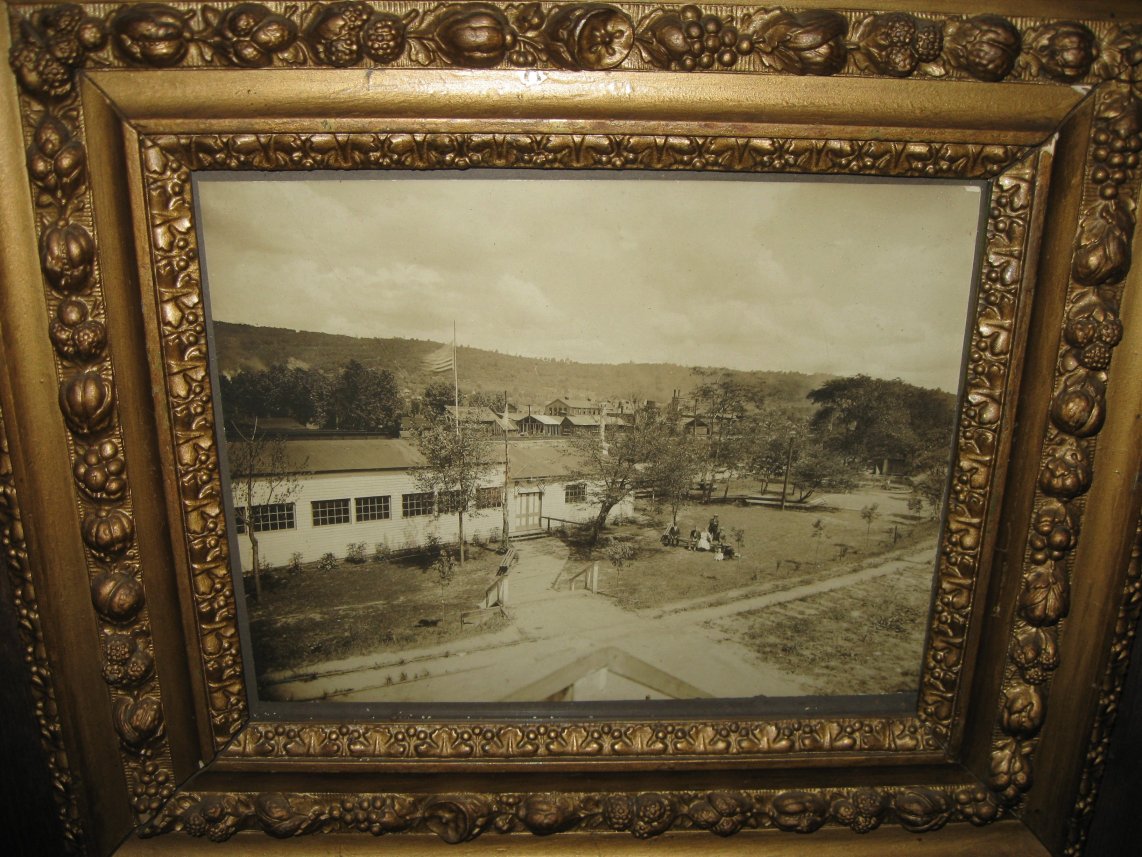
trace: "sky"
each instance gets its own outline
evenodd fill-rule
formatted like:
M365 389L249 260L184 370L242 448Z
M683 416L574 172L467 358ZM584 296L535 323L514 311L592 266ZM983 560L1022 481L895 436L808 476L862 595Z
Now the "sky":
M450 341L455 320L458 344L515 354L593 362L670 362L688 366L873 375L953 391L958 387L981 201L979 184L698 176L673 173L470 173L312 174L301 176L200 175L196 180L200 236L213 319L356 336Z

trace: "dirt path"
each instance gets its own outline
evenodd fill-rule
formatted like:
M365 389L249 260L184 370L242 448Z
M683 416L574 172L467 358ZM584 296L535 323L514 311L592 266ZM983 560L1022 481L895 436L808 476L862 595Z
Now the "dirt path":
M874 567L763 595L749 596L746 589L710 605L710 599L635 613L622 609L609 597L581 590L552 589L554 582L578 572L583 563L572 563L563 544L551 538L518 544L520 559L509 575L508 606L512 627L446 646L327 662L298 673L264 677L276 699L334 698L344 701L495 701L507 699L541 699L603 668L631 682L620 698L709 696L718 697L784 696L806 694L807 687L709 624L716 619L845 587L899 570L903 564L930 561L931 550L915 552Z
M671 605L667 608L653 608L641 612L664 621L705 622L724 618L728 616L795 600L849 586L895 572L899 572L910 566L932 564L932 548L925 548L901 557L888 560L884 564L757 596L748 596L749 588L720 594L717 598L717 603L710 604L711 599L694 599L689 602Z

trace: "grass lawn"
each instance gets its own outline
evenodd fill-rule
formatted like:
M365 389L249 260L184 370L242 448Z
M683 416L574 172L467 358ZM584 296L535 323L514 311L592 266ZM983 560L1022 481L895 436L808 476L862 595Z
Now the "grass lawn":
M746 613L713 624L751 648L765 660L798 677L815 692L842 695L917 691L927 622L931 582L931 568L909 565L905 570L818 595Z
M463 570L457 565L454 578L443 589L424 557L408 557L353 564L341 559L335 569L325 570L310 562L294 573L282 568L263 573L263 596L248 601L255 668L259 676L277 670L294 670L327 661L385 650L411 649L487 632L505 621L499 617L461 627L460 612L480 607L486 589L494 579L501 558L493 549L469 544Z
M600 589L628 609L666 607L676 602L713 598L720 592L749 587L759 594L824 579L846 572L878 555L931 541L938 530L935 521L917 521L893 510L892 497L886 496L880 503L881 514L870 527L860 514L862 498L850 508L831 507L809 510L780 510L775 508L712 503L708 505L693 504L679 513L679 530L686 535L692 527L705 530L711 515L718 514L722 531L733 542L732 532L742 530L740 558L717 563L711 553L693 552L680 547L663 547L659 537L667 522L648 524L629 523L607 530L608 536L634 546L637 556L615 569L600 549L580 552L579 560L600 559Z

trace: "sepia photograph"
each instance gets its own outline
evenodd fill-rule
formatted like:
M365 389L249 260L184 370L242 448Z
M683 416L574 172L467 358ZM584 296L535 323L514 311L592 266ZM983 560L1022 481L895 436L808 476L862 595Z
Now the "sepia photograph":
M231 560L241 596L260 700L425 703L726 699L916 693L919 683L957 414L984 189L978 182L743 177L642 172L559 174L480 171L461 173L196 174L195 186Z

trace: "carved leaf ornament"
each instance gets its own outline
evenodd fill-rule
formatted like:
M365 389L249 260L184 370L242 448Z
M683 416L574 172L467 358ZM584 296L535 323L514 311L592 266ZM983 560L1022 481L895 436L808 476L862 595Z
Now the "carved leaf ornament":
M645 839L671 829L702 829L721 836L763 827L805 833L833 823L862 834L890 821L919 834L955 821L983 825L1014 809L1031 783L1036 740L1049 707L1051 676L1066 653L1059 634L1070 600L1069 571L1105 413L1106 376L1123 330L1117 311L1131 255L1142 130L1140 28L1110 23L751 7L609 3L375 3L345 0L311 3L13 5L13 44L8 58L21 90L27 157L49 313L44 329L57 358L59 408L67 425L79 526L87 550L91 601L99 625L100 657L134 811L147 834L176 830L221 841L246 828L283 838L316 831L429 832L456 844L487 832L549 834L571 829L623 831ZM77 72L95 68L541 68L913 78L1097 85L1097 112L1038 488L993 739L989 785L828 790L417 795L198 794L174 788L117 408L76 83ZM633 135L328 133L144 137L142 146L166 379L211 727L216 746L237 758L577 758L939 749L952 724L1005 402L1036 177L1030 157L1008 146L884 141ZM469 168L474 166L795 172L992 179L992 192L980 286L918 718L688 725L616 724L558 729L468 725L399 728L385 725L246 724L245 688L224 532L189 177L197 169ZM3 507L5 544L20 546L18 515ZM57 793L68 792L66 764L58 763ZM60 726L44 713L45 742ZM34 596L19 595L34 617Z

